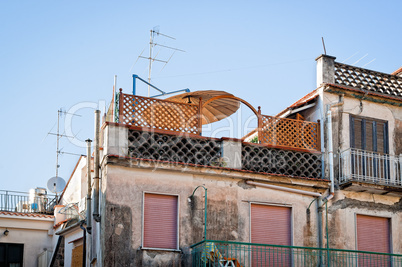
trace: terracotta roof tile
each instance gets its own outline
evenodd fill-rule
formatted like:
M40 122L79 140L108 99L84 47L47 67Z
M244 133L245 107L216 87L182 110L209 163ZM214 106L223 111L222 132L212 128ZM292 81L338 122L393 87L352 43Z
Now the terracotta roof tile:
M294 109L301 106L318 97L318 88L307 94L282 111L275 116L280 116L286 112L291 109Z
M393 75L397 75L402 72L402 67L401 67L395 71L391 73Z
M306 103L318 97L318 92L316 88L315 90L309 93L294 103L290 106L288 107L290 108L294 108Z
M43 214L33 213L24 213L16 212L4 211L0 211L0 215L12 215L24 217L28 217L43 218L54 218L54 216L52 215Z
M67 219L63 220L59 222L53 226L53 229L55 229L60 226L64 223L68 221L70 219Z

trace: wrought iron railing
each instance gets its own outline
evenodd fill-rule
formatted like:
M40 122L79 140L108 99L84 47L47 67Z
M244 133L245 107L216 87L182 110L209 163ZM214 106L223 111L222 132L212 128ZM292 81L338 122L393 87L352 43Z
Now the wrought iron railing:
M358 181L384 185L391 185L402 186L401 176L402 178L402 157L395 156L362 150L353 148L350 148L340 153L339 162L339 176L340 183L345 183L349 181Z
M4 211L26 213L53 213L54 207L56 204L56 200L55 196L45 195L39 196L32 193L21 192L15 191L10 191L0 190L0 211Z
M402 266L402 255L398 254L393 254L370 252L349 250L331 249L307 247L288 246L235 242L210 240L206 240L191 246L192 252L192 267L205 266L231 266L242 267L251 266L255 267L266 266L284 266L305 267L309 266L313 267L320 266L341 266L345 267L352 266Z

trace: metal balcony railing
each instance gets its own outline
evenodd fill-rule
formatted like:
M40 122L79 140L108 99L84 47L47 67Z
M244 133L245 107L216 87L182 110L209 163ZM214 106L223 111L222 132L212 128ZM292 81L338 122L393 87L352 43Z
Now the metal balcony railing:
M317 266L341 266L345 267L352 266L402 266L402 255L398 254L391 254L361 251L317 248L260 244L211 240L206 240L191 246L192 250L192 267L205 266L231 266L242 267L251 266L255 267L264 266L292 266L296 267Z
M0 190L0 211L4 211L26 213L53 213L54 208L56 201L55 196L45 195L39 196L32 193L13 191Z
M350 181L356 181L365 182L383 185L402 186L401 176L402 178L402 157L395 156L362 150L353 148L350 148L340 153L339 164L340 184Z

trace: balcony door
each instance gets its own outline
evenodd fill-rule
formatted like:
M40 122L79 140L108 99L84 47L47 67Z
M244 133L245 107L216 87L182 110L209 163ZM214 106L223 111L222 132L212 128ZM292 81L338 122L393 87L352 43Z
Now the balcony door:
M291 208L287 207L256 204L251 204L251 243L261 244L278 245L291 246ZM266 247L256 246L253 248L252 259L252 266L291 266L291 250L288 248L266 246Z
M388 157L388 123L385 121L376 120L369 118L354 116L350 116L350 142L352 150L351 153L352 174L355 179L377 182L378 178L388 180L390 175L390 169Z

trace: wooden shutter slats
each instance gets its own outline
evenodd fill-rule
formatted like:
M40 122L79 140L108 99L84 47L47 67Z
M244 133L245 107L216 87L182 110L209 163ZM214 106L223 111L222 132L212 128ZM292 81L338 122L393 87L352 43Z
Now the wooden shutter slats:
M256 204L251 204L251 243L283 245L291 246L291 209L287 207L272 206ZM254 251L252 256L253 266L289 266L291 262L290 259L290 251L286 248L279 248L275 250L262 252Z
M154 248L177 249L177 230L178 226L177 222L178 208L178 196L152 194L146 193L144 196L144 238L143 243L144 247Z
M353 128L354 132L354 148L361 149L363 149L362 136L362 120L357 118L354 118Z
M358 250L364 251L368 251L386 253L390 253L390 244L389 219L387 218L378 217L362 215L357 215L357 240Z

